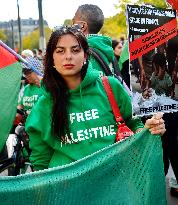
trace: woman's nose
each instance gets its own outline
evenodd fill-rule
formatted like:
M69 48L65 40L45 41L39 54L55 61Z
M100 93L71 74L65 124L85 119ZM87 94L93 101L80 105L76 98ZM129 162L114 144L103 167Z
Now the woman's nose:
M66 60L71 60L72 58L72 53L69 51L67 51L66 54Z

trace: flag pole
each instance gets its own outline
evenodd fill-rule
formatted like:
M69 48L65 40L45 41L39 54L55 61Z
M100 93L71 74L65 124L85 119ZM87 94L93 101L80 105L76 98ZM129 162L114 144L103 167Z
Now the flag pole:
M0 40L0 45L3 47L16 57L18 61L21 61L23 63L37 74L41 76L43 76L43 74L37 69L23 58L22 59L21 55L17 54L14 50L9 47L4 43Z
M19 38L19 42L20 52L22 52L22 38L21 25L20 12L19 8L19 4L18 0L17 0L17 4L18 18L18 24Z

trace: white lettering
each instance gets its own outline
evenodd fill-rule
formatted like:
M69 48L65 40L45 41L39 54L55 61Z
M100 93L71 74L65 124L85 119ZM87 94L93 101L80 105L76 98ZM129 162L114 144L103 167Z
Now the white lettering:
M109 129L107 129L104 125L103 128L104 136L108 136L109 134ZM109 127L109 126L108 125L108 127Z
M91 139L92 137L91 128L90 130L89 128L89 133Z
M72 124L75 118L75 113L71 113L70 115L70 119L71 123Z
M102 128L103 127L99 127L100 136L103 137Z
M90 120L99 118L99 114L97 109L93 109L91 110L87 110L83 112L85 113L71 113L70 112L69 117L71 124L74 123L75 119L78 123L79 122L89 121Z
M70 133L70 136L72 140L72 142L77 143L78 141L78 139L74 139L74 137L73 133Z
M141 24L145 24L145 18L141 18Z
M85 140L83 133L83 130L79 130L78 132L77 130L77 136L79 141Z
M77 119L78 122L83 121L85 121L83 117L83 113L76 113Z
M61 144L61 147L65 145L70 144L77 143L85 140L89 140L90 138L94 138L96 139L100 137L102 138L105 137L111 136L115 136L116 132L115 131L115 125L108 125L110 126L97 127L89 129L82 130L78 130L74 135L74 133L70 133L70 139L67 135L66 133L65 138L65 142L64 140Z
M94 137L97 138L97 133L98 127L94 128L91 128L91 129L94 133Z
M85 139L89 139L88 134L87 128L85 131L84 129Z
M92 118L95 119L99 118L98 111L97 109L93 109L91 110L92 114Z
M116 134L114 127L116 127L114 125L110 125L110 135L112 135Z
M92 118L90 110L84 112L85 114L86 121L87 120L91 120Z
M169 9L167 10L162 10L153 8L149 8L145 6L140 6L142 7L136 7L138 8L132 7L127 7L128 12L131 16L131 14L142 15L158 16L172 17L176 17L174 11Z

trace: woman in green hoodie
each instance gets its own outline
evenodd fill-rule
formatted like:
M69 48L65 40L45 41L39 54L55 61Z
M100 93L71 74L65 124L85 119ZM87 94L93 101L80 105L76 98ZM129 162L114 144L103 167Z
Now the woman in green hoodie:
M32 149L31 160L35 170L40 170L70 163L93 153L115 142L115 138L117 127L113 114L98 71L92 69L88 69L91 65L88 60L88 46L87 41L81 30L74 26L64 26L52 33L47 46L45 58L45 67L44 76L42 82L42 86L44 94L35 105L26 122L26 130L30 138L30 148ZM118 80L112 77L108 78L123 118L128 126L135 132L145 127L139 119L132 119L132 107L130 98ZM147 121L145 125L153 134L162 134L165 132L164 123L161 116L157 115L158 119L153 118Z

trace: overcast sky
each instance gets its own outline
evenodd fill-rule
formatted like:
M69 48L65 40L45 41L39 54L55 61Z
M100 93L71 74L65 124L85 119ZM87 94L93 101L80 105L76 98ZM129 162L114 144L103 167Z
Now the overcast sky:
M65 19L71 19L79 5L87 3L91 4L95 4L97 5L103 10L105 17L107 17L115 15L118 11L114 6L116 4L120 1L118 0L43 0L43 17L48 23L51 28L52 28L63 23ZM38 0L18 0L20 9L20 17L24 19L24 18L28 18L31 17L34 19L38 19ZM16 18L17 20L17 0L1 0L1 4L0 21L7 21L11 19L15 20Z

